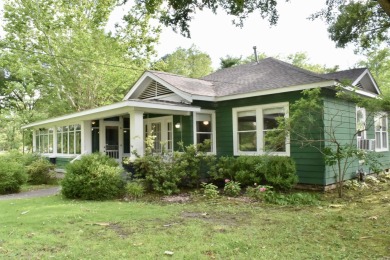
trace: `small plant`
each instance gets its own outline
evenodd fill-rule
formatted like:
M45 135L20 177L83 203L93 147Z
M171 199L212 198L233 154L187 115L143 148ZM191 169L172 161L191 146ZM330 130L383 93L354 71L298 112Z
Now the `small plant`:
M283 194L278 192L272 191L266 193L264 197L264 201L267 203L279 205L318 205L319 203L319 199L317 195L309 193L299 193Z
M145 188L143 184L139 181L132 181L126 184L126 193L128 197L136 199L139 198L143 197L145 193Z
M39 159L33 162L28 166L27 165L28 182L35 185L42 184L49 184L54 183L56 179L54 170L55 166L48 161L47 159L43 158L39 158Z
M267 193L273 192L272 191L273 186L266 186L258 185L255 183L253 187L247 187L246 191L246 195L251 198L256 200L263 201Z
M204 196L208 199L215 199L220 196L219 195L218 187L215 185L211 183L202 183L201 186L203 188L203 192Z
M239 195L240 195L241 190L240 183L235 181L232 181L228 179L225 179L224 193L229 196L236 197Z

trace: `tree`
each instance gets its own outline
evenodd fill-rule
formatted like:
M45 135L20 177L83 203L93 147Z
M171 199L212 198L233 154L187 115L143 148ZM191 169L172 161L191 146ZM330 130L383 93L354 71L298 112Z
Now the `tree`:
M242 64L242 57L235 57L228 55L224 58L220 58L220 68L223 69L231 67Z
M311 71L318 73L327 73L334 72L338 70L338 65L333 68L327 68L325 65L315 64L310 63L306 53L300 52L297 53L288 55L286 59L285 57L286 62L290 63L295 66Z
M390 0L362 0L364 1L326 0L327 8L315 13L312 17L313 19L321 17L327 22L329 26L328 30L332 40L336 42L337 47L344 47L349 43L353 43L365 49L378 42L389 42L390 12ZM149 0L147 1L138 1L142 4L146 11L152 14L160 13L160 22L166 26L171 26L175 31L179 31L185 36L190 37L190 33L189 24L193 18L193 14L199 10L209 9L216 14L221 9L237 19L233 21L236 25L243 26L243 21L252 13L258 11L263 19L267 18L270 25L274 25L278 23L277 0L251 0L247 1L235 0L230 0L226 1L220 0L201 1L197 0L169 0L165 1L161 0ZM122 0L124 3L128 0Z
M192 45L189 49L178 48L172 53L166 55L153 65L154 69L172 73L189 77L194 78L199 78L205 76L209 74L213 71L211 64L212 64L211 59L209 55L205 53L200 51L196 46Z
M312 19L321 18L325 20L329 26L328 30L331 39L335 42L337 47L343 48L349 43L353 43L357 47L363 50L369 49L373 46L377 46L384 42L389 43L390 41L389 35L390 21L390 0L380 0L376 1L372 0L358 1L332 0L326 0L327 8L320 11L312 16Z
M390 48L384 48L384 49L368 52L366 60L358 61L357 66L361 67L365 67L369 68L382 92L382 94L386 96L390 95Z
M117 25L112 32L106 33L105 29L109 16L116 4L116 0L79 1L31 0L5 0L4 5L4 23L3 28L6 36L0 42L0 67L6 72L6 76L1 77L0 92L0 100L2 123L1 131L7 144L15 142L12 147L18 147L17 143L23 138L19 127L30 122L75 111L79 111L104 105L121 100L128 89L139 76L150 64L150 58L155 54L154 47L157 42L160 29L149 24L151 16L142 12L142 8L138 5L133 6L131 10L123 19L123 24ZM14 122L17 129L15 133L8 126L5 122Z
M367 99L354 94L337 95L337 93L343 93L342 89L336 93L330 90L323 90L319 88L312 89L303 91L303 97L290 105L289 118L279 118L278 130L270 133L266 138L271 147L278 145L283 140L288 136L291 144L297 145L301 147L310 147L321 153L324 159L325 164L329 166L334 176L335 182L339 197L343 197L343 185L345 178L351 171L351 167L357 160L364 161L370 170L377 171L380 165L375 152L364 151L358 148L356 142L357 135L362 132L372 128L374 124L374 118L378 113L380 107L369 105L374 103L373 100ZM352 124L355 128L351 130L350 113L356 114L356 105L366 108L367 114L362 124L358 125ZM347 135L343 134L345 130L349 131Z
M103 105L120 100L131 85L148 65L150 56L154 54L154 45L157 41L158 29L151 27L148 23L150 16L142 13L139 6L135 6L124 19L126 24L122 26L117 25L115 32L107 34L104 30L111 12L115 5L116 0L102 1L27 1L17 0L15 1L6 1L4 5L5 31L5 39L1 42L2 48L1 59L3 67L7 69L12 76L28 81L35 85L33 89L40 99L45 101L50 116L61 114L71 111L78 111ZM24 76L19 77L21 69Z

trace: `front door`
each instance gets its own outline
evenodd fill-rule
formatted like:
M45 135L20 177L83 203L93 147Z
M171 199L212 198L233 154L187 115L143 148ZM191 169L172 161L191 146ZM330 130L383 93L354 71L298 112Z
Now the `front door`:
M105 126L105 153L110 157L115 159L119 159L119 130L118 126Z
M144 120L145 125L144 126L145 137L151 134L155 137L153 147L153 151L157 153L166 152L173 152L173 137L172 120L172 116L161 117L148 119Z

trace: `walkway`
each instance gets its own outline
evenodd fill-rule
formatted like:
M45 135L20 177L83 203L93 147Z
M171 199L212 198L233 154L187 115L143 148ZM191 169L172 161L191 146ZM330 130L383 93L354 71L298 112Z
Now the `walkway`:
M14 194L0 195L0 201L5 200L20 199L33 198L40 197L44 197L59 194L61 189L60 185L56 187L49 188L47 189L35 190L26 192L16 193Z

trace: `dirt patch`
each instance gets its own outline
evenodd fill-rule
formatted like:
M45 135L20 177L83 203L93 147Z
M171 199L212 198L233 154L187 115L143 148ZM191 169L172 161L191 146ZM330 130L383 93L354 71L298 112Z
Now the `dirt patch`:
M160 199L164 202L177 203L185 203L190 202L190 195L185 193L185 194L174 195L170 196L165 196Z
M187 219L198 219L203 220L206 222L213 223L221 225L227 225L229 226L240 225L247 222L251 217L251 213L245 212L238 213L218 212L219 213L211 212L212 213L204 212L182 212L181 217Z

